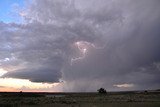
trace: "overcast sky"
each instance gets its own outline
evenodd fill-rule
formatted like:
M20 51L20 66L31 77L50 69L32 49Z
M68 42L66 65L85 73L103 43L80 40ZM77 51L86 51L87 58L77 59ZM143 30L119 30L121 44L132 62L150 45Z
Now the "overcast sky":
M15 1L15 3L11 3L12 8L7 11L11 11L16 20L11 20L9 16L5 16L9 21L4 20L4 18L1 18L0 27L0 66L1 70L0 85L5 88L15 88L19 90L31 91L35 90L40 91L82 91L96 91L98 88L103 87L110 91L129 90L156 89L160 88L160 11L160 0L30 0L20 4L19 1ZM13 80L18 79L22 81L27 81L33 84L38 84L39 88L28 86L26 82L21 82L21 86L17 87L14 87L15 82L8 85L4 85L8 83L1 82L1 81L9 79ZM46 84L45 88L40 86ZM56 83L58 85L52 85Z

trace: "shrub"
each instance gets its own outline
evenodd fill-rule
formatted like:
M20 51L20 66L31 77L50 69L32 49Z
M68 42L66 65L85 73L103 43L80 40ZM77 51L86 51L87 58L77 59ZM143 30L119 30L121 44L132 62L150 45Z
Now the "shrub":
M103 88L101 88L97 90L98 92L98 93L102 94L106 94L107 93L105 89Z

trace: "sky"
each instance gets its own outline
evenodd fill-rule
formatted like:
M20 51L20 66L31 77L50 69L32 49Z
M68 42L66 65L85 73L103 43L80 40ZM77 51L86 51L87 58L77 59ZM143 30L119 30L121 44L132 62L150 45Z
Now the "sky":
M23 7L24 5L24 0L4 0L0 2L0 9L1 7L0 16L0 21L3 21L7 23L14 22L18 23L20 20L20 23L22 19L20 18L22 17L18 17L17 13L16 13L18 9Z
M160 1L158 0L88 0L31 0L27 1L19 0L3 0L0 3L1 12L0 10L0 91L22 91L45 92L93 92L102 87L109 91L126 91L135 90L160 89L160 34L160 11Z

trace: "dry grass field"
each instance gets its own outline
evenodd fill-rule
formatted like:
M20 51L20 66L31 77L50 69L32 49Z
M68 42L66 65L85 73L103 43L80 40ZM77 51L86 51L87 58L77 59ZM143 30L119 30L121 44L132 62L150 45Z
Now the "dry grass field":
M144 92L140 92L136 91L138 92L108 92L107 94L91 93L27 93L23 92L15 93L0 93L0 107L44 107L160 107L160 92L158 91Z

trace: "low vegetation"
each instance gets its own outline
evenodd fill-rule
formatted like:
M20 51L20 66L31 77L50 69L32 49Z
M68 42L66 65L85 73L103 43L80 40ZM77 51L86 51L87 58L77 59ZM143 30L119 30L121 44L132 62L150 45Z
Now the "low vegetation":
M130 107L138 106L136 107L160 107L160 92L158 91L152 92L148 91L140 92L107 92L107 95L105 89L98 89L100 90L96 93L21 93L0 93L0 107L27 107L28 105L32 107L53 107L51 106L60 107L92 107L93 105L97 105L94 107L103 107L108 106L113 107L117 107L117 104L123 105L119 107L129 107L126 105L135 105ZM146 105L150 105L151 106L146 106ZM105 94L101 94L104 93L105 91Z

